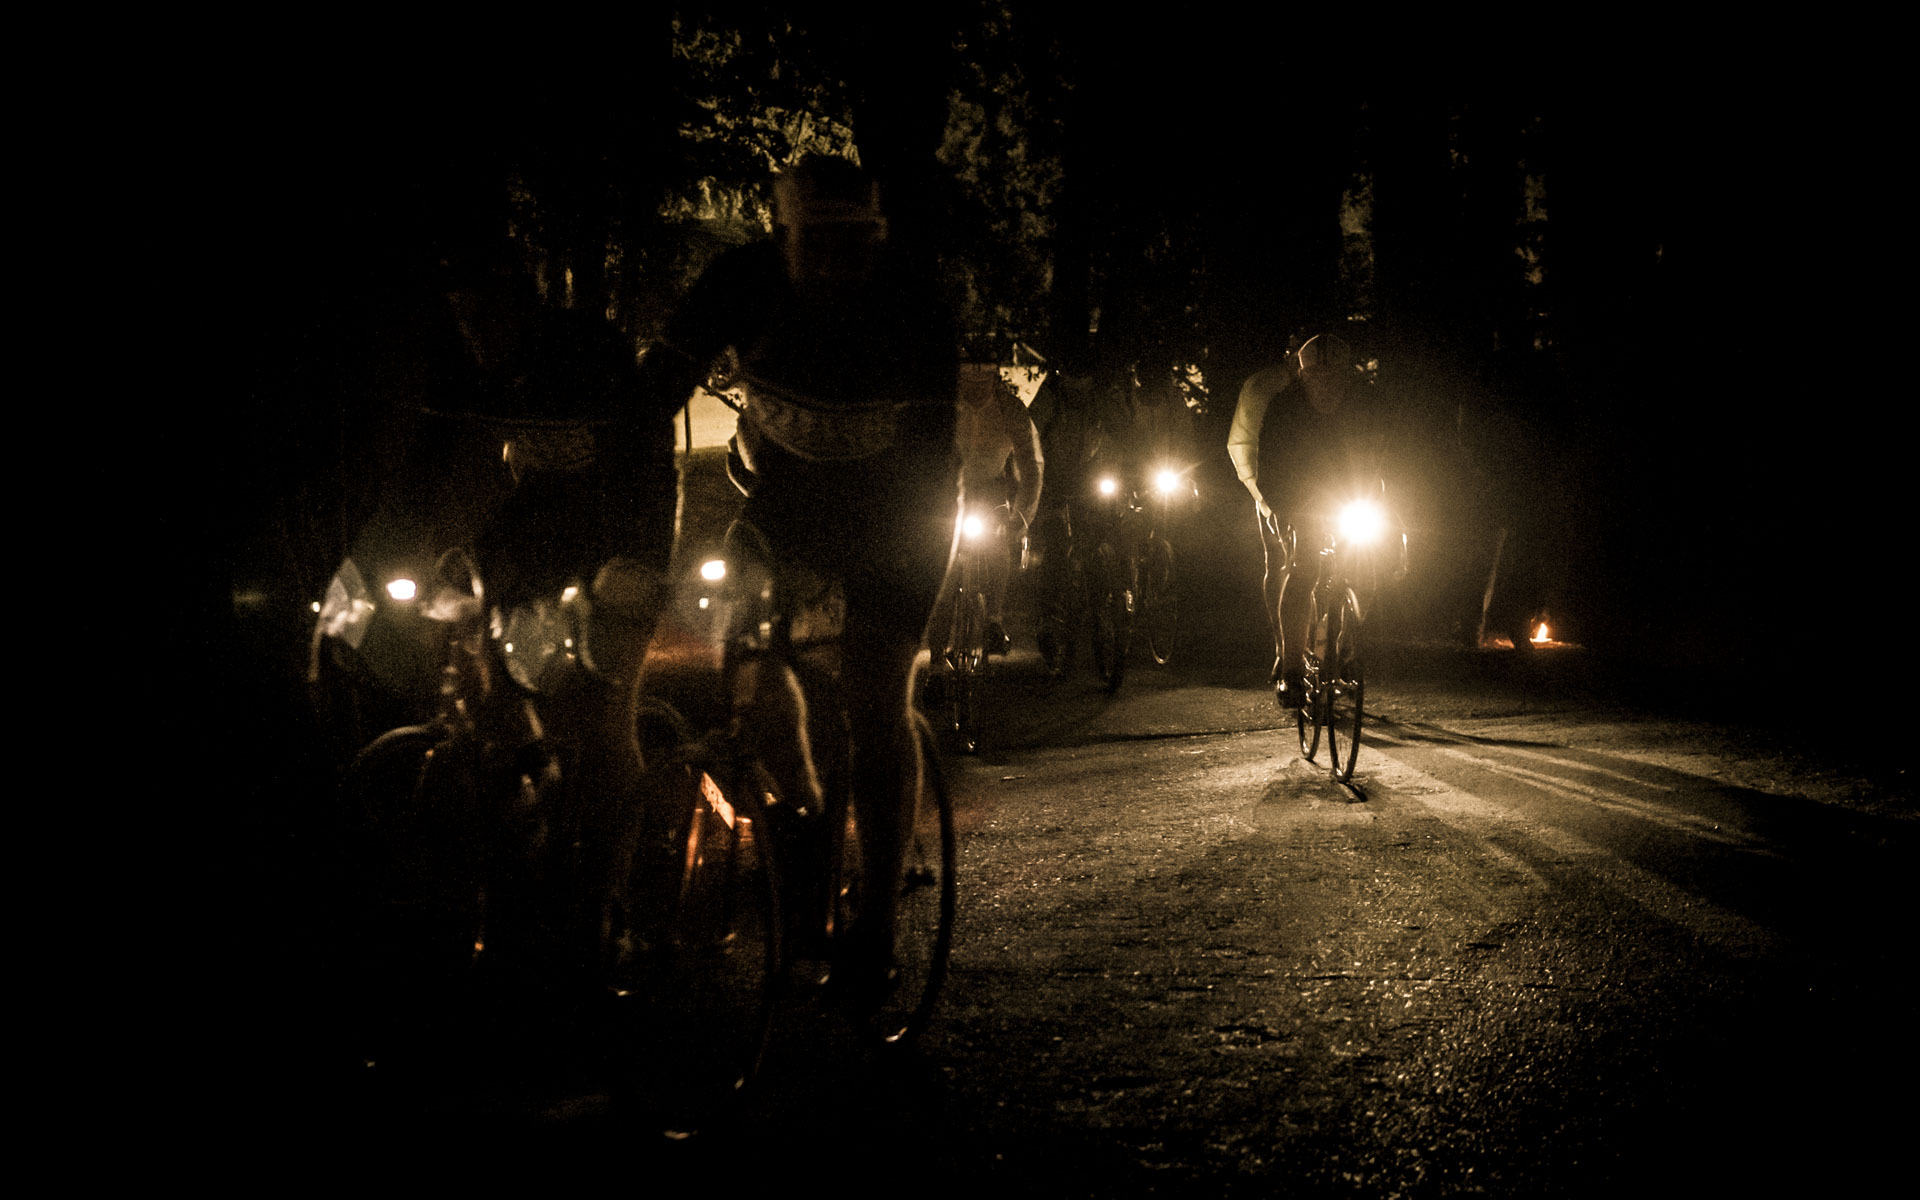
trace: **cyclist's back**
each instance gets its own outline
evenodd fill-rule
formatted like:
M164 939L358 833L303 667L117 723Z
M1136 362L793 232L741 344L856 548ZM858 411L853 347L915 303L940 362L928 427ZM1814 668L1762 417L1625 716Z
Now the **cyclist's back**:
M647 403L677 408L727 346L735 348L746 398L734 442L737 481L747 496L744 517L765 535L777 568L795 563L842 581L846 604L842 669L853 737L855 803L860 806L863 850L883 878L897 870L919 777L917 740L910 713L914 660L952 548L957 494L954 430L956 362L950 321L926 277L906 270L890 249L887 222L873 181L840 159L814 159L780 177L776 189L776 241L731 250L705 272L642 369ZM871 985L892 944L891 913L882 911L867 929L854 931Z

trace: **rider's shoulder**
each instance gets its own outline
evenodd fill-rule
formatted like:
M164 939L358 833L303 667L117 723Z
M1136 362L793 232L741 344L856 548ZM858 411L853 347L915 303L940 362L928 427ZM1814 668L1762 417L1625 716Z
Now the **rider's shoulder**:
M1264 367L1248 376L1241 388L1239 403L1243 405L1267 401L1296 381L1298 373L1291 355L1280 361Z

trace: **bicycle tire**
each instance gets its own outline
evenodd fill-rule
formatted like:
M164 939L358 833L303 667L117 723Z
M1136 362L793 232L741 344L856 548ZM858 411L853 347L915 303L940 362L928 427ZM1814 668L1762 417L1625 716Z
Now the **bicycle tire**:
M1050 677L1059 680L1071 672L1075 656L1075 615L1085 592L1081 568L1071 560L1058 567L1043 595L1037 640L1040 655Z
M987 663L986 634L986 598L982 591L967 589L957 596L952 650L953 660L951 706L953 727L961 750L968 754L977 754L980 744L979 707L979 685Z
M1117 692L1123 680L1129 636L1126 592L1120 558L1110 543L1103 542L1096 549L1087 577L1093 656L1096 674L1105 690L1110 693Z
M481 853L475 842L467 804L475 784L459 763L461 746L436 724L391 729L357 754L343 777L343 791L363 866L357 912L364 929L358 950L365 956L383 959L387 969L413 976L456 973L471 966L484 941L484 890L480 881Z
M1339 607L1330 615L1328 635L1330 674L1323 674L1330 771L1335 782L1348 783L1352 778L1360 742L1364 703L1364 665L1361 650L1361 625L1355 600L1351 591L1344 591Z
M758 1072L768 1045L783 972L779 891L767 811L772 782L756 759L744 755L731 762L680 762L653 772L658 788L629 840L628 874L607 917L608 987L614 1006L613 1033L624 1099L665 1135L685 1136L717 1123Z
M1302 756L1309 762L1313 761L1319 745L1322 723L1322 659L1319 649L1321 619L1318 590L1314 589L1309 601L1302 658L1301 694L1299 707L1294 710L1297 737Z
M894 969L887 994L870 1010L855 1015L863 1036L890 1047L911 1045L928 1026L947 970L957 901L955 874L957 856L952 804L930 725L922 718L915 717L925 775L919 808L915 815L895 907ZM871 884L862 867L856 816L850 806L841 824L836 854L836 871L834 928L838 936L857 926L863 897Z
M1148 542L1140 575L1138 604L1140 619L1144 627L1149 654L1156 665L1165 666L1170 661L1178 626L1179 605L1172 547L1166 540L1155 537Z

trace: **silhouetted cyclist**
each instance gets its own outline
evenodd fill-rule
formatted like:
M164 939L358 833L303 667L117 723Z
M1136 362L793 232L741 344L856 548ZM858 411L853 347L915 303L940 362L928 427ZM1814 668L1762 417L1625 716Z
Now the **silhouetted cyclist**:
M1227 442L1238 476L1255 500L1256 522L1266 558L1262 592L1276 652L1268 681L1276 686L1276 699L1284 708L1300 705L1306 617L1317 559L1298 568L1305 586L1292 586L1296 568L1282 534L1293 525L1307 554L1318 548L1340 501L1378 489L1386 431L1382 406L1363 382L1347 341L1324 333L1294 345L1282 362L1250 376L1242 388Z
M774 240L730 250L707 268L642 366L645 403L662 412L679 407L728 346L737 353L745 399L735 439L746 519L764 533L778 564L800 564L844 583L845 602L843 677L854 742L853 794L865 860L879 879L898 877L920 783L919 745L911 715L914 661L954 544L958 489L954 437L957 360L951 319L928 279L908 271L896 254L877 183L844 160L814 157L776 179ZM894 934L891 892L884 890L850 935L853 955L835 971L858 1001L888 987Z

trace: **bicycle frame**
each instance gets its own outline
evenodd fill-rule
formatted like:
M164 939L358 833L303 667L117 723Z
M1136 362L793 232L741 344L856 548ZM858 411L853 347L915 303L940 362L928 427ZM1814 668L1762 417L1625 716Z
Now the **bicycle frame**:
M794 708L772 722L784 726L764 744L794 736L809 784L800 785L800 799L773 797L768 805L788 904L789 946L795 958L824 960L818 978L829 982L843 947L835 943L849 931L870 885L861 866L860 811L852 796L853 734L838 679L845 613L840 581L776 565L765 538L743 520L728 535L729 558L741 561L745 585L734 596L723 660L723 680L734 705L734 737L747 736L747 723L767 709L758 699L783 693L795 700ZM886 1042L910 1041L925 1025L944 977L956 901L952 811L928 724L915 714L926 785L915 827L910 830L904 885L897 916L902 938L916 938L913 962L901 962L902 981L891 1006L884 1004L864 1021L870 1031ZM791 792L797 768L779 780ZM935 906L921 917L918 895Z
M995 507L970 507L962 514L954 563L949 574L946 603L950 604L942 658L946 669L947 705L953 730L964 753L978 753L980 743L979 680L987 669L990 651L986 641L990 612L989 579L993 570L987 556L1005 551L1010 505L1004 501Z
M1355 766L1363 721L1365 682L1362 636L1366 613L1361 592L1371 595L1373 579L1356 588L1355 572L1373 576L1378 572L1370 554L1384 536L1387 516L1377 500L1363 498L1347 506L1316 552L1303 651L1303 701L1295 716L1302 755L1310 761L1315 757L1323 730L1327 739L1331 772L1335 782L1350 783ZM1298 531L1290 524L1281 537L1294 575L1301 573Z

